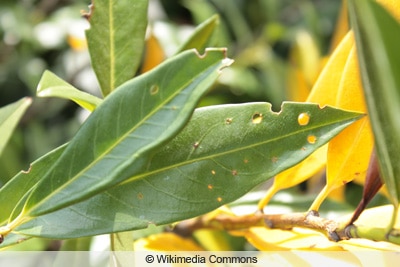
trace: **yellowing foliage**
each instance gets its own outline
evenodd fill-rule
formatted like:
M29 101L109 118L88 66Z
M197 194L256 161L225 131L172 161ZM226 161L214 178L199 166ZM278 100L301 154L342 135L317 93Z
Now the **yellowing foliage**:
M368 115L350 126L329 142L326 155L322 155L321 151L315 152L310 158L278 175L275 179L274 184L259 204L259 209L263 208L277 191L293 186L306 180L326 166L326 172L327 178L326 185L312 204L309 210L318 210L323 201L334 191L339 189L352 180L362 184L365 179L366 172L373 146L373 137ZM344 30L348 25L347 17L343 15L346 10L344 5L337 27L337 31L331 47L336 47L316 81L306 101L317 103L322 106L329 105L344 109L367 113L358 65L353 33L350 30L336 46L337 38L343 35ZM400 20L400 1L378 0L382 5L390 11L393 16ZM296 74L300 79L300 91L304 91L304 77ZM339 191L338 199L342 198Z
M149 250L160 251L202 251L203 249L199 246L191 239L186 239L177 235L173 233L163 233L159 234L151 235L148 237L137 240L134 244L134 250L137 251Z

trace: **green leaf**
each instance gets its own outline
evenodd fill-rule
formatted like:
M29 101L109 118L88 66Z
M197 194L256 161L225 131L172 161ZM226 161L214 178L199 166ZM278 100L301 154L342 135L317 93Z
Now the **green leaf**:
M87 40L93 68L98 79L103 95L106 96L120 85L133 77L139 66L144 45L144 40L147 23L147 14L148 0L121 1L111 0L96 0L91 8L92 14L89 15L90 29L86 31Z
M374 134L378 159L380 167L381 175L386 184L392 202L395 207L395 211L398 210L400 195L400 132L400 55L400 25L383 7L371 1L349 1L349 8L350 16L355 36L362 79L369 114ZM393 218L397 217L395 213Z
M8 220L10 215L19 203L24 204L19 202L24 196L29 191L39 182L45 172L47 172L48 168L53 165L60 156L65 149L66 145L64 145L57 148L38 159L31 164L29 170L21 171L11 179L2 187L0 189L0 201L1 205L0 220L0 225L5 225Z
M0 154L1 154L9 139L22 116L33 101L30 97L25 97L16 102L0 108Z
M57 161L51 166L47 172L42 173L40 181L30 193L28 199L19 215L20 210L14 211L12 226L26 220L61 208L80 201L112 186L136 174L143 171L152 152L174 136L187 122L200 98L219 75L221 68L228 66L233 61L225 57L226 49L216 49L207 51L204 55L200 55L194 50L187 51L166 61L151 71L124 84L112 94L94 111L74 137Z
M219 24L219 17L218 15L214 15L199 25L194 32L184 44L178 49L178 53L188 49L196 48L199 51L204 51L208 47L212 46L214 45L210 45L210 39L211 39L216 28Z
M67 238L144 228L151 224L167 224L203 214L242 196L257 185L299 162L332 138L343 129L362 115L328 107L321 108L315 104L293 103L284 103L281 113L271 112L271 105L266 103L250 103L248 104L213 106L196 110L188 125L170 142L154 155L144 171L140 172L116 186L83 202L43 216L38 217L18 227L15 231L22 234L58 238ZM305 112L311 117L308 125L299 125L297 116ZM316 136L314 140L308 136Z
M24 197L42 177L41 175L47 171L49 167L53 165L67 146L63 145L41 157L31 164L29 170L20 172L11 179L4 186L0 188L0 201L1 205L0 220L0 226L6 226L10 215L14 209L22 209L19 205L23 205L23 201ZM17 244L24 240L28 239L29 237L19 235L10 232L4 242L0 244L0 248L1 248ZM0 232L2 231L2 227L0 227Z
M42 97L56 97L63 98L71 100L75 102L82 107L92 112L97 106L101 104L102 100L94 96L79 90L74 87L51 72L46 70L43 74L37 88L37 96Z

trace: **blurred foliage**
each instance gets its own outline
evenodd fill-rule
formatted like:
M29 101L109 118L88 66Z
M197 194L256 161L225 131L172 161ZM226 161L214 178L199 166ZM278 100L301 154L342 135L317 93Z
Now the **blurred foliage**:
M49 68L74 84L78 81L83 81L89 85L78 84L82 88L93 91L97 90L94 76L85 75L83 79L77 78L91 71L89 59L85 52L72 49L67 41L73 36L83 36L86 22L81 18L80 9L87 9L87 3L80 1L61 0L57 1L24 1L1 1L0 6L0 107L26 96L34 96L37 84L44 70ZM5 151L0 159L0 185L19 170L28 168L30 162L52 149L70 139L79 126L79 109L72 103L58 99L35 99L32 106L28 111Z

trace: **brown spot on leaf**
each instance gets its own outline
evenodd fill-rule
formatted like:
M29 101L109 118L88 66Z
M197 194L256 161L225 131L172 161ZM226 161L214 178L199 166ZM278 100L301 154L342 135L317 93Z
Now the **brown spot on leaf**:
M94 10L94 6L93 2L87 7L89 7L89 11L87 12L83 10L81 12L82 17L83 17L89 21L90 21L90 19L92 15Z

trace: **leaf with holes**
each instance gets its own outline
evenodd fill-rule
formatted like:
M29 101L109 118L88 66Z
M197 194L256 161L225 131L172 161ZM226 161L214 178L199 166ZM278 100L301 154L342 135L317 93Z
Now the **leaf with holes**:
M92 114L68 145L56 162L42 172L37 174L41 179L21 200L19 205L10 216L10 223L4 228L0 234L7 234L7 228L13 229L21 223L33 218L81 201L117 184L130 177L145 170L149 158L156 149L174 136L187 122L200 98L219 75L221 68L228 66L233 61L225 57L226 49L215 49L207 51L204 55L200 55L194 50L187 51L166 61L155 69L122 85L120 89L111 94Z
M345 111L328 107L321 108L315 104L293 103L284 103L280 113L271 112L271 105L266 103L250 103L248 104L213 106L196 110L190 122L174 139L153 155L145 170L136 174L112 188L85 201L50 214L38 217L19 226L15 231L22 234L59 238L66 238L143 228L152 223L164 224L201 215L242 196L256 186L297 163L305 158L351 123L360 118L362 114ZM311 119L303 125L298 124L298 115L306 112Z
M147 23L147 14L148 0L122 1L111 1L97 0L92 3L91 12L88 16L90 24L90 29L86 31L86 35L93 68L95 72L101 88L103 95L106 96L120 85L134 76L141 61L144 44L144 40Z

